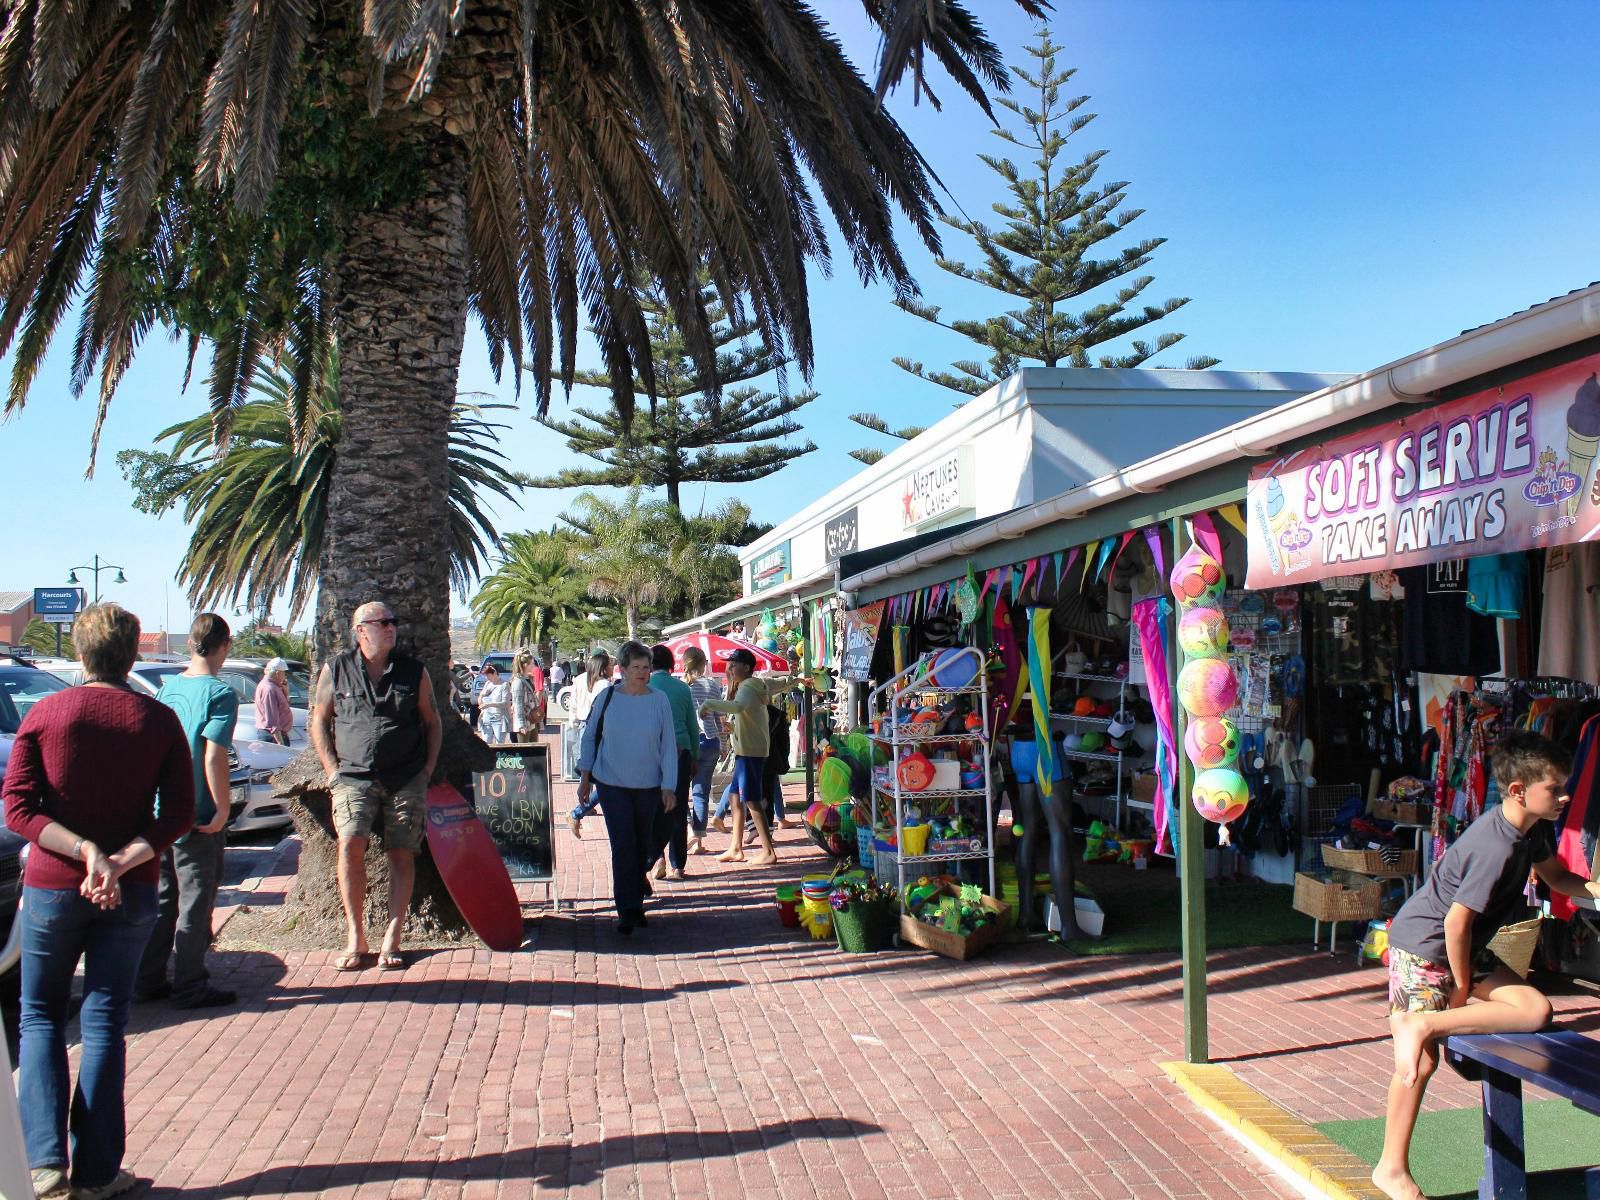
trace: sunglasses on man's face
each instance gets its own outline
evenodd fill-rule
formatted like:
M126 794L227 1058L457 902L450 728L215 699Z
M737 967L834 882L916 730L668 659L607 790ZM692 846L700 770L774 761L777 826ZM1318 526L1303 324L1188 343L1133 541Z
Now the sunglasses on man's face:
M398 627L398 619L394 617L384 617L386 618L370 619L360 622L361 625L372 625L391 628Z

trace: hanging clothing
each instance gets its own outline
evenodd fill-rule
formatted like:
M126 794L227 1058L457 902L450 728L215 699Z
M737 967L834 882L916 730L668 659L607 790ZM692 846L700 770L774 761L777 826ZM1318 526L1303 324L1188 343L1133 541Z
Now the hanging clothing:
M1475 677L1492 674L1500 669L1501 657L1495 620L1467 608L1466 570L1460 560L1402 569L1398 573L1406 590L1402 604L1400 667L1402 673L1411 671Z
M1572 773L1565 786L1571 801L1557 826L1557 855L1568 869L1586 879L1591 878L1597 841L1600 841L1600 798L1595 794L1600 782L1600 717L1594 717L1584 725L1573 761ZM1552 892L1550 899L1551 915L1563 920L1571 920L1577 910L1569 897Z
M1543 585L1543 617L1538 674L1595 682L1600 681L1600 543L1586 543L1578 545L1553 547L1547 552Z
M1480 556L1469 560L1467 568L1467 607L1476 613L1502 619L1519 619L1525 595L1527 564L1526 552L1518 551L1513 553Z

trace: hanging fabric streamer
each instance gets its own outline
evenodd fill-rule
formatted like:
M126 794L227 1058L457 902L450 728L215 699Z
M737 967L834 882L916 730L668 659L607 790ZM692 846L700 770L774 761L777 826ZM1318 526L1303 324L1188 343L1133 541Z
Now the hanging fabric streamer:
M1239 503L1222 506L1218 511L1220 516L1241 535L1248 536L1247 526Z
M1093 579L1098 580L1103 576L1105 568L1116 545L1114 541L1108 538L1101 542L1093 572Z
M1116 566L1123 552L1136 535L1135 531L1130 530L1123 534L1112 558L1109 569L1111 574L1115 574Z
M1056 586L1059 587L1063 571L1063 554L1060 550L1052 555L1053 561L1054 575Z
M1148 687L1157 727L1156 765L1159 792L1153 812L1157 853L1176 853L1178 848L1178 824L1174 819L1177 776L1176 740L1172 723L1172 702L1168 675L1167 642L1169 601L1164 597L1148 597L1133 605L1132 622L1138 631Z
M1051 797L1056 775L1054 745L1051 737L1049 703L1050 667L1051 663L1049 629L1051 610L1043 605L1029 608L1029 644L1028 651L1029 671L1033 679L1042 683L1032 694L1032 714L1037 757L1035 780L1038 795L1047 800Z
M1084 549L1084 571L1080 578L1079 591L1083 591L1088 579L1089 570L1092 565L1100 544L1099 539L1089 543Z
M1065 564L1061 568L1060 574L1069 575L1078 558L1082 551L1082 547L1073 547L1068 553Z
M994 598L993 621L993 643L1000 670L992 693L990 737L995 737L1005 728L1014 705L1014 698L1026 686L1027 668L1012 625L1010 609L1003 594L997 592Z
M1030 560L1026 564L1024 569L1020 591L1027 591L1037 571L1037 560Z

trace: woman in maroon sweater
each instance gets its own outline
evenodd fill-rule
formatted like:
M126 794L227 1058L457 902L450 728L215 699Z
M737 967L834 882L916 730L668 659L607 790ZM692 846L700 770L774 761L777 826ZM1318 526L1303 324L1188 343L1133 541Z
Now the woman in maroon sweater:
M2 789L6 825L33 843L24 874L21 1038L19 1101L36 1196L67 1196L69 1188L68 1124L72 1138L70 1185L74 1198L97 1200L128 1190L137 1181L120 1167L125 1145L125 1030L136 970L157 913L158 856L195 822L194 782L187 740L173 710L132 689L125 680L138 653L138 618L110 602L85 609L74 629L74 641L85 669L85 684L44 698L31 707L16 735ZM76 1092L70 1092L65 1036L73 976L80 957L85 963L79 1076Z

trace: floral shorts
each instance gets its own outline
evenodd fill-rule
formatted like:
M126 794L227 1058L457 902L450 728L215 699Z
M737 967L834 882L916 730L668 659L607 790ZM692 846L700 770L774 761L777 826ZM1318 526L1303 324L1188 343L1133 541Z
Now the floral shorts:
M1449 966L1435 963L1392 945L1388 948L1389 962L1389 1006L1391 1012L1438 1012L1447 1010L1452 981ZM1472 981L1475 986L1503 965L1497 956L1486 948L1475 957L1472 964Z

